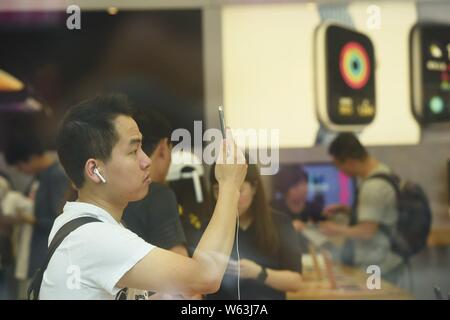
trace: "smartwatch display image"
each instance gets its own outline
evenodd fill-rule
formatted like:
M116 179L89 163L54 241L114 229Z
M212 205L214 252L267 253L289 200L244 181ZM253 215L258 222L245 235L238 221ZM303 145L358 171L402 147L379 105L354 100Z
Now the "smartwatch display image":
M374 49L371 40L365 35L354 30L332 22L327 22L319 26L315 35L315 62L317 114L321 123L331 131L361 131L363 127L371 123L376 114Z
M450 121L450 25L436 24L417 24L412 29L410 35L410 54L411 76L411 92L412 110L415 117L420 124L425 124Z

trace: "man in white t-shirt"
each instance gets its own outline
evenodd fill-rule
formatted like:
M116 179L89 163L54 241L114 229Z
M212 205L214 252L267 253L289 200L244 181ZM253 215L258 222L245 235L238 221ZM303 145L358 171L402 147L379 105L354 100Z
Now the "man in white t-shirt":
M141 149L142 136L124 97L116 95L105 95L83 102L69 110L62 123L59 133L57 147L60 161L72 183L78 192L78 201L66 203L62 214L56 219L49 238L49 244L58 230L69 221L82 216L95 217L101 221L83 225L68 235L55 252L44 274L39 299L113 299L124 288L167 293L179 293L187 295L212 293L218 290L233 246L239 190L245 176L247 167L242 153L235 148L236 152L224 153L225 143L233 149L234 145L231 140L224 142L220 151L218 162L222 163L216 167L216 176L219 182L219 197L211 220L192 258L187 257L153 246L119 224L128 202L142 199L148 191L150 158Z

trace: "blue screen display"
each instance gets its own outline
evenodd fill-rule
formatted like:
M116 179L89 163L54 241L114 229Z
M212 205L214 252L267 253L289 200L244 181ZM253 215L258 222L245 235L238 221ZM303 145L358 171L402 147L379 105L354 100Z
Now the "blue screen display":
M325 206L338 203L351 206L353 201L355 188L354 179L346 175L340 171L331 163L307 163L302 165L302 167L308 174L308 201L313 201L313 199L320 195L323 196Z

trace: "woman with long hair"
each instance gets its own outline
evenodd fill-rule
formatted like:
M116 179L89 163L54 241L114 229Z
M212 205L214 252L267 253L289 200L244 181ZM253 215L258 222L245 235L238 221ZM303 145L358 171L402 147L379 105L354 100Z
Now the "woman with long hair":
M237 299L239 290L241 299L285 299L287 291L296 291L300 288L302 280L301 273L301 253L296 234L289 219L285 215L273 211L267 202L258 167L257 165L249 164L246 177L240 191L240 197L238 207L239 227L227 272L222 282L220 290L215 294L208 296L208 299ZM210 175L212 199L217 199L218 189L218 184L213 174ZM211 173L215 172L213 166ZM239 260L238 255L237 248L239 252Z

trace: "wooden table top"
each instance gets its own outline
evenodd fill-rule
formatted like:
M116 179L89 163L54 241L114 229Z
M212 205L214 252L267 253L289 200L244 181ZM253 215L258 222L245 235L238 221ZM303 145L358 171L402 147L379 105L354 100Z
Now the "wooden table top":
M332 288L329 280L324 274L320 279L313 269L304 270L303 279L304 277L304 285L302 289L297 292L291 292L287 293L287 300L349 300L353 299L358 300L363 299L390 300L388 299L399 300L404 300L415 299L410 293L386 281L381 280L381 288L371 290L367 288L366 282L369 275L365 273L360 269L336 265L333 266L336 283L336 288Z

